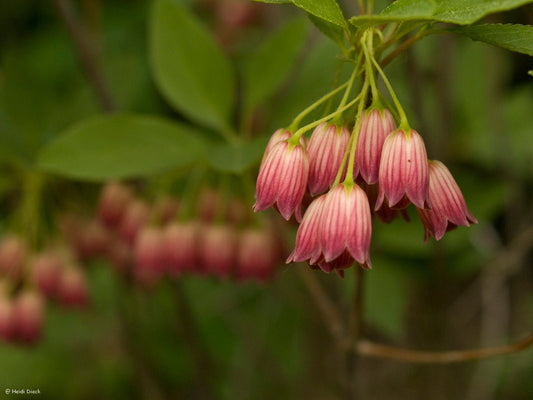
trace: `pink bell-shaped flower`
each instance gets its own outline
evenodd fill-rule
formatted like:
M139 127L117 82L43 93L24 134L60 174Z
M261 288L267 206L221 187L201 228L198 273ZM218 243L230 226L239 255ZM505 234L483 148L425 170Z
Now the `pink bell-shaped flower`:
M200 231L200 224L196 222L189 222L183 223L173 222L166 227L164 231L164 255L168 271L172 276L176 277L185 271L192 271L197 268L198 260L198 242Z
M227 278L232 274L236 264L237 254L237 237L234 228L230 225L213 225L205 227L202 233L199 244L199 254L202 271L220 278Z
M283 129L277 129L270 138L265 148L265 149L262 160L264 161L265 158L275 145L282 141L289 139L291 135L290 131Z
M305 150L301 144L296 145L292 145L287 141L281 141L274 146L260 166L256 187L256 202L254 206L254 211L257 212L267 209L268 207L275 206L281 215L288 221L294 212L298 222L301 218L301 205L306 189L309 171L309 163Z
M354 176L360 175L366 183L371 184L378 182L380 162L384 142L387 136L397 128L392 114L386 109L373 108L364 112L361 121L361 126L357 140L355 156Z
M309 161L309 178L308 183L310 195L314 196L327 190L333 183L340 167L350 138L350 133L346 127L338 127L334 124L329 124L323 123L316 127L310 139L307 149L307 153Z
M309 206L306 211L297 232L295 246L295 248L286 261L288 263L305 261L309 260L310 264L313 264L321 257L320 231L322 224L322 214L326 197L326 195L322 195L314 200Z
M323 258L320 262L330 263L342 256L347 251L360 265L370 267L369 250L372 230L371 219L371 213L366 193L357 185L340 184L335 187L327 194L321 219L320 240Z
M404 208L408 200L420 208L426 208L430 207L429 196L429 181L426 149L422 138L416 131L412 130L405 132L400 129L389 134L384 143L381 158L379 173L379 195L375 206L376 210L380 208L386 197L390 208Z
M477 223L476 219L468 209L462 193L449 170L442 162L435 160L429 162L429 197L432 207L431 209L423 209L417 208L418 213L424 225L425 231L424 241L433 236L436 240L440 240L446 232L458 226L464 226L468 227L470 223Z

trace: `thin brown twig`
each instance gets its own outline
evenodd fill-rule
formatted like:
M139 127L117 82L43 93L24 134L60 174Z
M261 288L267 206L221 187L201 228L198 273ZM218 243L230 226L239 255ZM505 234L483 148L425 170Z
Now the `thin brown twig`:
M336 340L340 347L344 347L345 335L345 329L340 315L335 305L328 296L313 272L303 265L302 267L298 268L298 272L303 281L314 300L319 310L323 316L327 326L331 334Z
M412 45L418 40L419 40L421 36L415 35L409 38L396 48L390 53L380 62L380 66L383 68L386 66L394 59L400 54Z
M533 334L531 334L523 340L506 345L495 347L476 349L435 352L427 351L410 350L376 343L366 340L361 340L357 345L357 350L358 354L369 357L383 358L406 362L432 364L443 364L463 362L483 359L506 355L518 352L527 348L533 345Z
M67 30L73 42L78 57L88 79L103 110L107 112L111 112L116 110L115 102L111 93L106 83L101 67L98 61L97 53L93 44L89 38L90 36L81 24L79 19L69 0L53 0L53 3Z

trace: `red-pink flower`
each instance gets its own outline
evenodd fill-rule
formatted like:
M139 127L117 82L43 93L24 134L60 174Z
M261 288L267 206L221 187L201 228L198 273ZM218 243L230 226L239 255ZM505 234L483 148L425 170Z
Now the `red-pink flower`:
M288 263L305 261L309 260L310 264L314 264L318 260L321 255L320 232L322 224L322 213L327 195L322 195L314 200L309 206L306 211L297 232L295 248L286 261Z
M333 183L340 167L350 138L350 133L346 127L338 127L334 124L321 123L314 131L307 147L307 153L309 161L309 178L308 183L310 194L313 196L327 190Z
M400 129L389 134L384 142L380 164L379 175L379 195L375 206L376 210L380 208L385 198L387 198L389 207L402 207L408 200L420 208L428 208L430 205L428 192L429 186L427 155L423 140L419 134L413 130L406 132Z
M180 223L174 222L166 227L164 231L164 256L169 272L173 276L179 276L182 272L196 270L198 262L198 242L201 229L199 224L195 222Z
M270 230L260 230L252 228L248 228L241 233L240 237L237 260L236 278L240 280L256 279L260 281L265 281L271 278L275 273L280 261L280 249L273 232Z
M439 160L429 161L429 197L432 207L431 209L423 209L417 208L418 213L424 225L425 231L424 241L433 236L436 240L440 240L446 232L458 226L469 226L470 223L477 223L476 219L468 209L461 191L447 167Z
M233 227L229 225L213 225L204 228L200 239L199 246L200 249L199 254L203 272L214 275L220 278L224 278L230 276L236 264L237 254L237 239L235 231Z
M323 258L322 262L330 263L340 257L346 250L361 266L370 266L369 250L372 230L370 209L367 196L363 190L357 185L340 184L335 187L327 194L321 219L320 240Z
M281 215L288 221L294 212L297 219L301 220L301 203L306 190L309 170L309 163L305 150L301 144L293 146L286 140L280 142L274 146L260 166L256 187L256 203L253 211L258 212L275 205Z
M394 118L388 109L381 109L374 108L363 113L360 130L358 135L355 156L354 177L359 173L366 183L371 184L378 182L380 163L383 145L387 136L396 129Z

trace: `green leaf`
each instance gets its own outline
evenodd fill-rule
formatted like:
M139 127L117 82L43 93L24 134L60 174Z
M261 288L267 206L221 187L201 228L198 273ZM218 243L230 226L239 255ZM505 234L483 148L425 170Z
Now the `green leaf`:
M373 25L381 24L389 22L397 22L417 20L422 20L452 23L462 25L468 25L480 19L489 14L516 8L531 2L531 0L397 0L385 9L379 14L372 16L357 16L350 19L351 23L356 26Z
M293 4L301 8L310 14L346 29L346 21L338 4L335 0L292 0Z
M198 131L187 125L155 117L123 114L108 116L99 116L80 121L52 140L40 151L37 164L41 169L68 177L96 181L137 176L144 176L187 165L203 157L205 143L198 137Z
M509 50L533 56L533 26L528 25L510 24L485 24L479 25L460 27L451 29L452 32L464 35L476 41L480 41Z
M533 76L533 70L529 70L531 71L528 71L528 74L531 76Z
M310 20L321 32L332 40L336 43L341 47L345 47L345 37L344 30L337 25L331 23L310 14L307 14Z
M223 172L229 172L239 174L258 163L263 153L269 137L266 136L260 137L248 142L236 144L223 144L211 149L209 153L209 160L212 167L217 170Z
M234 96L235 82L233 70L229 62L207 31L188 11L172 0L155 0L151 14L150 39L150 51L151 65L156 83L167 100L178 110L198 123L217 130L227 130L229 125L229 117L234 104Z
M305 19L298 19L288 24L266 40L251 54L246 58L243 67L243 82L245 101L244 110L252 110L271 95L283 81L297 57L299 53L307 32L307 24Z

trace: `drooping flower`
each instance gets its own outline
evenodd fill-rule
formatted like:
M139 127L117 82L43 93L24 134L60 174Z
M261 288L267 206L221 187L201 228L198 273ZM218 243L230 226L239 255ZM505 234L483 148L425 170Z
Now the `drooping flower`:
M432 235L436 240L440 240L446 232L458 226L464 226L468 227L470 223L477 223L476 219L468 209L462 193L449 170L442 162L436 160L428 162L429 172L429 197L432 207L431 209L423 209L417 208L418 213L424 225L425 231L425 241Z
M419 208L430 208L429 195L429 181L426 149L422 138L414 129L407 132L400 129L389 134L384 143L381 157L379 173L379 195L375 206L376 210L380 208L386 197L389 208L404 208L410 201Z
M335 187L327 194L323 209L320 233L320 241L323 258L320 262L331 263L340 257L346 257L346 252L361 265L370 267L369 250L372 230L370 206L365 192L357 185L340 184Z
M286 140L280 142L275 145L261 164L256 186L256 202L254 206L254 211L257 212L264 210L269 207L275 206L282 216L288 221L294 212L297 220L301 220L301 205L306 189L309 171L309 163L305 150L301 144L293 145Z
M361 121L361 126L357 140L355 156L354 175L360 174L364 181L369 184L373 184L378 182L380 162L384 142L387 136L396 129L395 120L389 110L374 108L364 112Z
M326 195L322 195L314 200L309 206L306 211L297 232L295 247L293 251L287 259L286 263L294 262L309 261L312 265L321 257L320 231L322 224L322 214L326 197Z
M188 271L192 271L197 268L198 260L198 240L200 235L201 229L200 225L195 222L187 222L185 223L173 222L166 227L164 231L163 243L165 263L171 276L177 277L183 272Z
M291 136L291 132L285 129L278 129L273 133L268 142L265 148L265 150L263 156L262 161L264 161L266 157L270 152L275 145L282 141L289 139Z
M256 279L260 281L265 281L271 278L274 274L280 261L280 249L273 231L271 230L248 228L241 233L237 259L237 268L234 274L238 280Z
M211 225L204 228L201 235L199 245L199 255L202 272L216 276L220 278L225 278L230 276L233 272L234 266L236 265L237 249L237 238L234 228L230 225Z
M333 183L343 159L350 137L350 133L346 127L338 127L334 124L329 124L323 123L316 127L311 137L307 148L307 152L309 160L309 178L308 183L310 194L313 196L327 190Z

